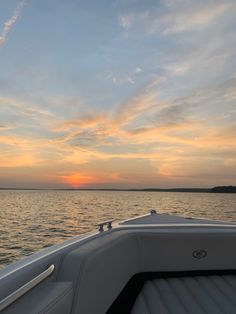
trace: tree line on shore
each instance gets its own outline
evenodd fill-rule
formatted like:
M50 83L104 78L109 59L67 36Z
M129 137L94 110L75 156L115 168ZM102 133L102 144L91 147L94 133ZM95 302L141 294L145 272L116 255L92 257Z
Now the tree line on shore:
M78 190L91 191L135 191L140 192L138 191L145 192L182 192L203 193L236 193L236 186L215 186L217 187L209 188L152 188L132 189L123 189L103 188L99 189L85 188L80 188L76 189L72 188L57 188L53 189L35 188L7 188L9 187L4 188L0 188L0 190L61 190L74 191Z

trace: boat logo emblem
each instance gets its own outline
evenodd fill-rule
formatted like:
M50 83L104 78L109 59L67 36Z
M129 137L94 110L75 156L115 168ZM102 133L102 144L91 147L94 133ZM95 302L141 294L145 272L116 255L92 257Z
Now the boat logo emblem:
M207 252L206 251L202 249L198 249L198 250L193 251L193 257L199 259L205 258L207 256Z

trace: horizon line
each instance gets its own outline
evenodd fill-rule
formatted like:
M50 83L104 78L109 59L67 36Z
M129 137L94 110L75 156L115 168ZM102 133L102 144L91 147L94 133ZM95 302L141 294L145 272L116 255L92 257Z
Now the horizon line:
M200 190L205 191L209 191L214 188L217 187L235 187L231 185L225 186L221 185L223 186L205 187L186 187L158 188L151 187L147 188L31 188L25 187L27 188L15 187L0 187L0 190L40 190L57 191L55 190L62 191L112 191L168 191L185 190L196 191Z

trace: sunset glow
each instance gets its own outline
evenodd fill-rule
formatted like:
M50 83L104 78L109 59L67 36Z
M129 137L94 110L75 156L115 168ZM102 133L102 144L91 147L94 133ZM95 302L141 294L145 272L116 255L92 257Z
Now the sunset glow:
M1 2L0 9L0 187L69 188L134 188L157 187L208 187L218 185L235 185L236 171L236 51L235 20L236 4L235 0L190 1L185 0L133 1L61 1L10 0Z
M74 188L79 188L83 187L88 186L91 184L93 184L98 180L94 177L86 176L75 173L77 174L71 174L67 176L61 176L62 182L63 183ZM99 180L98 181L99 183Z

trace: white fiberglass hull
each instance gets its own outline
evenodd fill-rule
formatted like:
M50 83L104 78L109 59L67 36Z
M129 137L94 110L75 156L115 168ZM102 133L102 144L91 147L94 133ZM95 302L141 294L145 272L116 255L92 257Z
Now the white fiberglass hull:
M48 248L25 259L9 266L0 271L0 308L3 313L64 313L94 314L113 313L120 308L119 299L128 283L134 276L142 276L145 280L145 274L160 277L160 274L176 274L180 276L184 272L200 272L203 276L207 276L206 272L216 274L220 271L232 273L236 267L236 228L235 224L182 218L169 215L162 215L154 214L129 220L116 225L111 229L101 232L97 232L74 238L62 244ZM140 293L136 292L136 300L132 291L129 292L132 300L127 308L122 308L122 313L137 313L141 307L139 298ZM153 299L150 299L153 305Z

